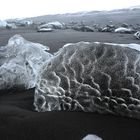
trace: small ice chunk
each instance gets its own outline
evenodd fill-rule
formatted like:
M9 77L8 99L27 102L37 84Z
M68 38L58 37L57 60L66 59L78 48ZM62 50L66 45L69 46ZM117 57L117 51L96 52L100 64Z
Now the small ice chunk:
M120 28L115 29L115 33L133 33L134 31L130 28L118 27Z
M89 134L82 139L83 140L104 140L96 135L93 134Z

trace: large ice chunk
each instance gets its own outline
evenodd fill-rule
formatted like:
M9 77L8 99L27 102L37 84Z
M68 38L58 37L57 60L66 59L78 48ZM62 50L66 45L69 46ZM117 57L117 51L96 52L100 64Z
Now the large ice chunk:
M36 78L40 69L43 63L47 61L53 56L49 53L45 51L50 49L49 48L38 43L33 43L26 40L22 37L19 35L15 35L9 39L8 44L5 46L0 47L0 89L19 88L24 88L26 89L34 87L36 82Z
M114 44L95 42L97 43L82 42L78 42L80 43L68 44L66 45L57 52L52 59L50 59L48 63L44 64L38 78L35 93L34 104L37 111L45 111L62 110L77 111L81 110L86 112L90 112L109 113L124 116L132 117L140 119L140 51L137 50L139 45L131 44L125 44L127 45L119 44Z

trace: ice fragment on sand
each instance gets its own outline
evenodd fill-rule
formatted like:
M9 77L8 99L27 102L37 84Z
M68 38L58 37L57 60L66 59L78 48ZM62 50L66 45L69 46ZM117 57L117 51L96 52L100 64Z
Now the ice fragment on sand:
M90 112L109 113L124 116L136 118L140 118L140 55L140 51L137 50L138 45L132 44L113 44L96 42L94 43L84 42L75 43L66 45L57 52L52 59L51 59L45 64L44 64L38 77L35 92L34 98L35 98L34 104L37 111L51 111L56 110L81 111ZM43 109L36 99L41 95L44 97L46 102L43 102Z
M82 139L83 140L101 140L103 139L97 136L98 135L89 134Z
M18 88L27 89L32 88L34 87L36 82L36 78L41 67L44 62L45 62L53 56L49 53L45 51L50 49L49 48L38 43L33 43L26 40L22 37L19 35L15 35L9 39L8 44L5 46L0 47L0 89Z

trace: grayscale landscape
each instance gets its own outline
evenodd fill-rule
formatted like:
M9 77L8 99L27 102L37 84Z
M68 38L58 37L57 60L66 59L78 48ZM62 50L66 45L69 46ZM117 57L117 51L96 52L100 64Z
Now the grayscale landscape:
M140 6L106 11L91 11L39 16L20 19L8 19L4 21L0 20L0 140L28 140L32 139L45 140L82 140L86 135L91 134L99 136L104 140L136 140L140 139L139 131L140 127L140 73L139 74L140 62ZM96 92L93 98L90 94L89 89ZM60 100L62 94L65 102L64 107ZM109 78L114 79L107 85L107 89L105 88ZM95 84L90 87L90 79ZM94 53L93 54L87 54L91 49ZM92 74L92 68L95 67L96 71ZM128 75L124 75L124 71L128 73ZM105 50L99 48L110 48ZM89 106L89 99L92 103ZM95 52L93 48L98 48ZM70 73L75 70L74 74ZM117 108L113 109L116 104ZM108 54L104 53L108 50ZM76 104L72 104L73 100ZM96 62L94 59L97 59L97 65ZM98 70L102 71L99 74ZM87 77L90 75L89 80Z

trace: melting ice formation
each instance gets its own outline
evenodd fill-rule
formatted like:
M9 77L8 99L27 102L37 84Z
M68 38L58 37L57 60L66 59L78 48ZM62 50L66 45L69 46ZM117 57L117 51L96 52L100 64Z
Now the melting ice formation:
M96 42L92 43L86 42L81 42L73 44L67 44L62 48L45 64L44 64L38 77L37 82L34 99L34 104L37 111L41 112L57 110L81 111L90 112L109 113L124 116L132 117L140 119L140 50L139 52L140 45L133 44L121 45L117 44L103 43Z
M86 42L81 42L73 44L67 44L56 53L52 55L45 51L49 49L49 48L37 43L33 43L26 40L19 35L16 35L11 38L6 46L0 47L0 89L18 88L22 88L26 89L31 88L36 86L34 98L34 103L36 110L40 112L58 110L81 111L90 112L109 113L124 116L132 117L140 119L140 45L136 44L120 44L104 43L96 42L92 43Z
M49 50L49 48L40 44L36 43L29 42L19 35L15 35L9 39L8 44L5 46L0 47L0 89L19 88L26 89L30 88L35 87L36 79L39 70L42 64L52 57L52 55L45 51L48 50Z

